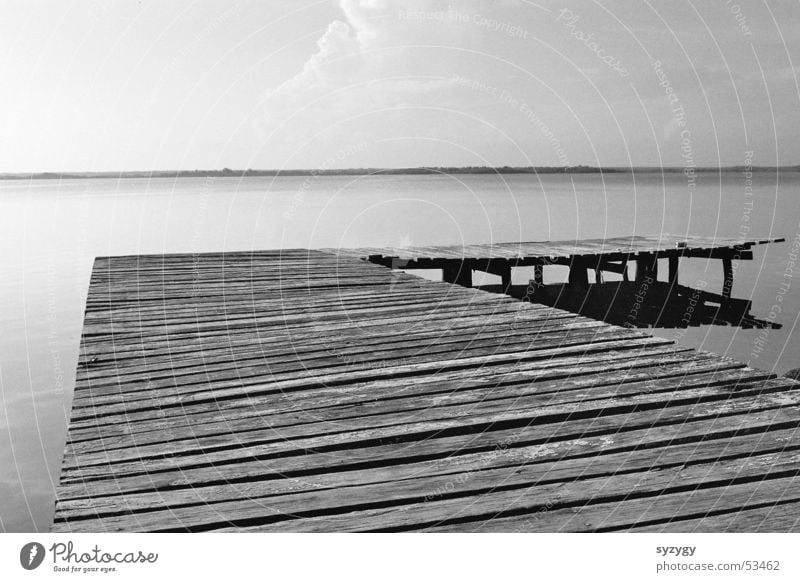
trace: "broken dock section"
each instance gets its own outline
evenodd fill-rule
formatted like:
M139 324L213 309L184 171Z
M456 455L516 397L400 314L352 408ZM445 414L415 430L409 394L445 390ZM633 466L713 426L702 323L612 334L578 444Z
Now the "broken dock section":
M688 349L638 330L614 326L573 313L459 285L424 280L347 254L298 249L239 253L105 257L96 259L89 289L71 418L52 531L637 531L795 531L800 504L800 385L720 356Z
M753 260L753 246L782 242L783 238L761 239L733 239L690 236L661 235L651 237L637 236L571 241L523 242L435 247L373 247L328 250L348 257L359 258L394 269L440 269L444 281L472 288L474 271L484 272L500 278L501 284L481 287L519 298L558 307L616 324L634 327L685 327L691 325L716 324L752 327L780 327L780 324L757 319L750 313L752 300L732 297L736 261ZM708 289L695 289L679 283L680 260L694 259L720 260L723 283L718 293ZM544 271L554 266L568 268L567 282L545 284ZM532 276L528 285L512 286L512 269L532 267ZM621 282L604 282L608 273L617 275ZM660 275L659 262L664 264Z

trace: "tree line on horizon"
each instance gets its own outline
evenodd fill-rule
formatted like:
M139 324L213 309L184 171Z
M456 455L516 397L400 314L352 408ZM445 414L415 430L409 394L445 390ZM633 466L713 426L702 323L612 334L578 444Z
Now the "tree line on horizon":
M166 170L144 171L94 172L46 172L8 173L0 174L0 179L70 179L93 178L122 178L251 177L304 176L367 175L377 174L386 175L457 174L571 174L648 172L649 173L679 173L684 171L683 167L676 166L672 167L647 166L633 167L599 167L583 165L575 166L495 166L431 166L396 168L352 168L330 169L250 169L238 170L227 168L219 170ZM793 166L769 166L751 167L739 166L717 167L697 167L694 171L754 172L777 171L800 171L800 165Z

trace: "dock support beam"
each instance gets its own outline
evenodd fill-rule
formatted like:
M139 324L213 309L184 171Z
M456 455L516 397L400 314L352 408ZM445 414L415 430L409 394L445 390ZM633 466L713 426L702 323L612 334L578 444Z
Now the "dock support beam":
M732 290L733 280L733 275L732 260L730 257L722 258L723 265L724 281L723 285L722 296L727 299L730 299Z
M577 285L588 286L588 266L586 260L581 257L573 257L570 263L570 267L568 279L568 283L571 285Z
M636 282L639 283L645 282L646 278L651 280L647 283L657 281L658 269L657 255L649 254L636 256Z
M679 255L670 255L668 258L668 281L669 285L668 292L669 296L676 297L679 293L679 283L678 279L679 265Z
M534 267L534 284L536 287L540 287L544 284L543 281L543 264L535 264Z
M466 287L472 287L472 268L466 262L460 261L447 261L443 266L443 281L454 284L457 284Z
M669 256L669 281L671 289L675 289L678 283L679 256L675 255Z
M501 277L501 283L503 291L506 292L510 289L512 283L511 276L511 266L506 266L502 271L500 275Z

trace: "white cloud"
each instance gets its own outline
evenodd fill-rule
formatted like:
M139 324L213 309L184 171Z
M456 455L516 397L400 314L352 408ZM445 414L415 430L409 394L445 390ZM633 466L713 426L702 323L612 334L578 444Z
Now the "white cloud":
M332 80L341 79L341 77L336 75L348 66L352 66L352 59L357 58L363 49L358 42L351 34L351 27L347 24L338 20L331 23L325 33L317 42L319 49L304 65L303 72L291 81L290 85L306 86L309 88L317 86L328 86Z
M410 13L418 14L431 13L433 4L430 0L340 0L339 5L345 20L334 20L317 42L318 51L310 56L298 74L273 90L265 99L264 116L268 131L289 122L296 130L298 119L319 116L330 119L370 107L377 108L407 102L412 95L424 93L452 84L450 80L419 79L426 73L424 63L409 64L407 46L417 44L435 44L445 35L453 33L453 23L406 17Z

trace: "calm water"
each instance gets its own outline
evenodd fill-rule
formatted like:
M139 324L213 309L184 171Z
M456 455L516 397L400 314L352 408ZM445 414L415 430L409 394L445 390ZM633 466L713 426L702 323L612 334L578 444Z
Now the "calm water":
M94 255L264 249L268 248L379 245L430 245L580 238L663 233L738 237L747 227L754 237L786 237L786 243L757 248L754 261L739 264L733 296L754 299L754 315L783 323L783 330L762 331L719 327L655 331L688 345L724 354L779 373L800 365L800 333L794 333L800 307L800 278L793 280L789 262L793 239L800 233L800 173L764 174L755 174L752 197L746 191L743 174L701 174L692 189L683 174L656 175L496 176L404 176L148 180L0 181L0 325L0 531L46 530L52 519L54 486L57 482L72 395L85 296ZM681 283L695 285L702 281L710 291L722 288L720 261L691 260L681 267ZM525 283L527 272L516 273L514 282Z

